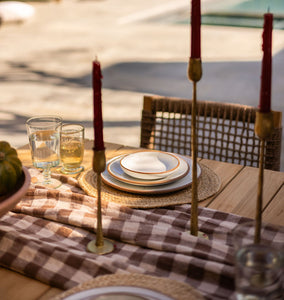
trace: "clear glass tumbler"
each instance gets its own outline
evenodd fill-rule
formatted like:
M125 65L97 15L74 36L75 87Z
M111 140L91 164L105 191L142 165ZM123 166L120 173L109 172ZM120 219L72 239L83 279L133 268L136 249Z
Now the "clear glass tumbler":
M59 165L60 161L60 133L62 122L62 118L55 116L40 116L36 117L33 117L27 120L26 124L30 147L33 165L37 168L43 169L43 181L39 183L48 188L56 188L60 186L61 182L51 177L51 168Z
M283 287L283 270L284 266L283 262L284 240L284 233L283 228L268 224L263 224L261 230L261 239L260 243L254 243L255 222L251 221L237 226L233 231L233 235L235 251L235 275L236 297L239 300L262 300L283 299L284 292Z
M61 172L65 174L75 174L80 172L84 169L81 165L83 160L84 152L84 126L77 124L65 124L61 126L60 139L60 154L61 162L63 166Z

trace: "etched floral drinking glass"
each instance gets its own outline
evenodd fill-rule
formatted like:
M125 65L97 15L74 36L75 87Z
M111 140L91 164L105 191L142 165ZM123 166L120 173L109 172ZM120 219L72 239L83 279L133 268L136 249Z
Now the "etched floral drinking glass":
M80 172L84 169L81 165L83 160L84 152L84 127L79 124L65 124L61 126L60 139L60 152L61 162L63 166L60 171L65 174L76 174Z
M60 133L62 122L62 118L57 116L39 116L37 117L33 117L27 120L26 123L27 130L31 152L33 165L37 168L43 169L43 181L38 183L50 189L59 187L62 183L60 181L51 177L51 168L59 165L60 161Z

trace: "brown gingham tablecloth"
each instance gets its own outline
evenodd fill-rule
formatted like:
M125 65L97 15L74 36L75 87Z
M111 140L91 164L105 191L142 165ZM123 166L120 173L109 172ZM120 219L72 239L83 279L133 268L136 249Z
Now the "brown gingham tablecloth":
M192 236L189 232L190 220L190 205L186 204L164 208L141 210L121 206L111 202L103 204L103 232L105 237L114 240L115 248L112 253L100 256L86 251L87 244L95 238L94 228L96 227L96 199L84 194L75 179L66 177L62 175L54 175L65 183L57 190L49 190L32 185L26 195L13 211L0 218L0 265L59 288L68 289L100 275L119 273L138 273L164 277L187 283L197 289L208 299L232 299L234 292L234 272L232 239L231 232L236 225L247 220L246 218L205 208L199 208L199 224L200 230L209 236L209 240ZM37 170L29 169L33 179L38 175ZM271 235L271 240L276 238Z

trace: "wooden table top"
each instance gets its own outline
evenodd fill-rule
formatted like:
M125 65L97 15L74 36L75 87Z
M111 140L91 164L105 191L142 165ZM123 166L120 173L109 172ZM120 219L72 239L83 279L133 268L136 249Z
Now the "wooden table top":
M217 194L199 203L199 206L206 207L251 218L255 218L255 212L257 193L259 168L247 167L239 165L202 159L202 163L206 165L214 171L220 178L222 183L220 192ZM59 289L50 287L50 286L7 269L0 268L0 290L1 300L11 300L15 299L28 300L33 300L37 299L42 300L49 299L63 291ZM263 203L263 222L266 222L279 225L284 226L284 206L283 202L284 194L284 173L268 170L264 170ZM109 158L127 152L131 152L133 148L115 144L106 143L106 157ZM19 149L18 152L20 158L25 166L31 166L31 161L29 156L27 157L26 152ZM92 158L92 151L86 149L83 164L87 168L91 166Z

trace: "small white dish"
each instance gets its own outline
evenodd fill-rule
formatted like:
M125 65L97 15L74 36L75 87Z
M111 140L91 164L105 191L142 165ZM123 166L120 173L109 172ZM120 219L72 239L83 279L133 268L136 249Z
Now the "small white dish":
M183 159L179 157L180 163L176 171L167 176L166 177L154 180L146 180L138 178L135 178L126 174L121 167L120 161L123 156L123 155L118 157L110 163L107 166L108 173L116 179L122 182L123 182L134 185L141 186L155 186L167 184L173 182L182 178L188 174L189 170L189 166L187 162Z
M178 157L170 153L158 151L140 151L135 153L129 154L123 157L120 162L122 170L128 175L137 178L145 180L153 180L163 178L170 175L176 171L180 164Z

